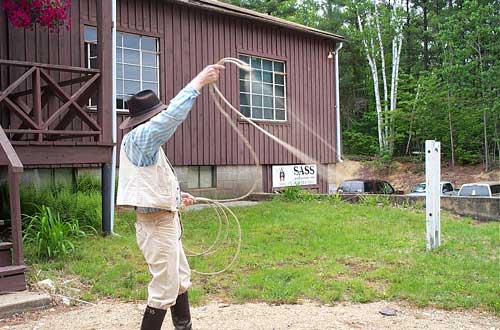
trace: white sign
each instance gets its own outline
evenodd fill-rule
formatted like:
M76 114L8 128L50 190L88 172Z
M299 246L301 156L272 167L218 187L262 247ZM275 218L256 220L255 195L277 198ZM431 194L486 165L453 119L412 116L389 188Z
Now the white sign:
M272 167L272 178L273 188L277 188L284 187L300 185L300 186L311 185L317 185L317 165L313 164L309 164L307 165L286 165L280 166L280 165Z

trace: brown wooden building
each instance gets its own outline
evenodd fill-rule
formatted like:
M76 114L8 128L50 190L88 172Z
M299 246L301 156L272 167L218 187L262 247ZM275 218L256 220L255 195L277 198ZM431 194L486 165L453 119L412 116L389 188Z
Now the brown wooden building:
M105 171L112 163L112 124L113 102L117 107L118 126L126 115L126 100L128 95L144 89L154 89L166 103L179 91L205 66L225 57L238 57L251 64L253 71L248 75L229 64L220 82L221 91L249 117L273 134L303 151L323 165L322 169L334 166L340 156L336 75L336 51L343 40L341 36L317 30L212 0L117 0L116 82L118 99L112 101L111 1L101 0L72 1L70 30L52 33L38 27L31 31L14 27L7 22L5 13L0 12L0 165L9 167L11 190L15 256L13 264L22 267L22 253L18 228L17 187L21 168L60 167L87 168L104 165ZM237 195L249 188L257 176L262 191L273 191L272 166L299 165L301 161L235 116L234 120L253 145L262 165L256 169L249 152L210 100L208 91L204 91L189 116L166 146L167 155L177 169L184 189L206 194L222 196ZM323 192L327 192L330 173L320 173L316 183L307 187ZM118 131L117 142L118 147L124 132Z

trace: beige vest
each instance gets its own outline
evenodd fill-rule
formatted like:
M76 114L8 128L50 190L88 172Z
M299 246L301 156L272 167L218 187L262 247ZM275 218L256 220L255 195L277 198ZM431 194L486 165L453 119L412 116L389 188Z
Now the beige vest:
M120 159L119 177L117 197L117 205L121 205L143 207L164 209L172 211L176 211L180 203L180 191L179 184L173 169L166 156L162 148L160 148L156 164L145 167L140 167L131 163L126 154L122 144Z

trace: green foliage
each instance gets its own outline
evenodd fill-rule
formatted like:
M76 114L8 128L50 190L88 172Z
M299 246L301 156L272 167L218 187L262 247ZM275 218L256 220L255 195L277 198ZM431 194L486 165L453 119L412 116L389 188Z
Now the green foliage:
M350 154L363 155L375 155L378 151L378 143L377 138L368 134L356 131L352 129L343 132L343 144L345 147L345 152Z
M291 187L286 187L282 192L280 196L280 198L286 201L298 201L300 198L301 193L301 189L299 185Z
M85 175L80 175L77 177L77 181L75 187L76 192L89 193L101 193L101 183L100 178L97 177L89 174L83 174Z
M385 207L390 206L390 199L388 196L376 195L361 195L360 198L359 202L361 205L368 206L378 206Z
M37 208L38 210L33 216L25 215L23 220L26 226L24 230L23 240L27 246L27 254L33 257L33 260L39 260L61 258L73 252L75 248L73 240L79 238L83 237L87 234L81 228L77 219L62 219L58 213L54 213L49 207L42 206Z
M39 206L44 205L60 215L63 220L77 220L82 227L100 230L101 226L101 197L100 193L94 192L74 192L70 187L64 186L59 186L42 189L38 189L32 186L23 186L21 189L21 209L23 213L29 216L33 216L39 212Z

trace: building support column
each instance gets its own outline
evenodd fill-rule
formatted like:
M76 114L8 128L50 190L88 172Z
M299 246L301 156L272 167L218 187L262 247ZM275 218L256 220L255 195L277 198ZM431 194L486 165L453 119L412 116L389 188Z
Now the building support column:
M114 183L112 181L112 164L102 164L101 168L102 196L102 231L104 235L109 235L113 233L112 224L112 212L115 212L112 208L112 198L115 198L112 195L112 191Z
M112 144L113 120L114 113L113 108L113 98L112 94L113 86L113 82L112 69L114 65L112 52L113 48L112 33L113 29L112 12L112 1L106 0L97 0L97 23L98 55L98 67L100 71L100 80L98 94L98 111L97 116L99 125L101 126L101 133L99 137L100 142ZM113 202L112 188L114 184L112 177L112 159L108 159L106 164L102 164L101 175L102 181L102 230L105 235L112 234Z

